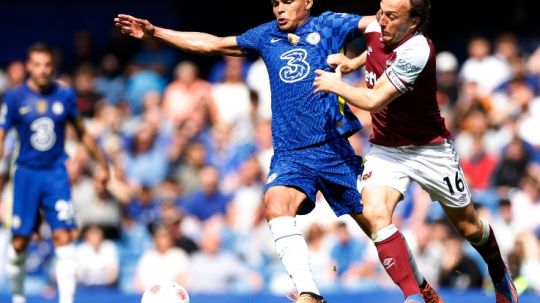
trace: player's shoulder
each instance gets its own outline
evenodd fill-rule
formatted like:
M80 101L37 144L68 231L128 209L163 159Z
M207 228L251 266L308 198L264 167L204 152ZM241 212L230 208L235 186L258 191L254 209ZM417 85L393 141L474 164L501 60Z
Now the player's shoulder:
M5 93L3 97L4 102L14 102L11 100L17 100L17 99L22 97L23 96L27 93L27 91L24 84L21 84L17 86L9 89L5 92Z
M58 80L59 81L55 81L54 85L55 85L56 94L63 97L68 98L74 97L76 94L74 89L68 84L62 81Z
M345 19L353 17L361 17L354 14L340 12L330 11L326 11L319 15L320 16L314 17L320 22L331 22L335 20Z
M424 35L420 32L417 32L410 38L402 44L396 48L395 53L409 56L420 57L429 57L429 56L433 50L433 45L429 39Z

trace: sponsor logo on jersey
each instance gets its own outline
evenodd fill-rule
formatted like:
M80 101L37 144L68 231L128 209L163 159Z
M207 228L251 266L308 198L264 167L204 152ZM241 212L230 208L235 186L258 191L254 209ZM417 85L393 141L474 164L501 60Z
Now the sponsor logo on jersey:
M64 111L64 107L62 103L59 101L55 101L52 106L52 112L57 115L61 115Z
M272 43L275 43L283 39L281 38L273 38L269 41Z
M410 63L402 59L400 59L396 62L395 66L400 69L401 69L406 72L409 73L417 72L421 70L421 68Z
M306 39L307 42L313 45L315 45L320 42L321 38L318 32L313 32L309 34Z

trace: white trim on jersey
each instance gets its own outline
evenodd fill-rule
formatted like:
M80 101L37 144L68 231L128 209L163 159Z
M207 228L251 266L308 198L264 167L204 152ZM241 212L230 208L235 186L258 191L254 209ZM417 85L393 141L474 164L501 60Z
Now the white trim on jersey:
M417 32L415 35L394 50L396 57L393 63L386 71L387 75L391 74L389 70L392 70L399 79L411 90L416 80L427 64L430 54L430 48L426 38L421 33ZM396 86L398 85L391 80Z

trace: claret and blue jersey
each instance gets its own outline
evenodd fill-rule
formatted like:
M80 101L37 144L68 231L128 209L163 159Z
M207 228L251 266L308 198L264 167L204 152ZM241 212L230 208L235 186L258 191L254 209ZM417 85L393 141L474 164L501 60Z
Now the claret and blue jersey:
M33 91L24 84L7 92L4 98L0 114L0 126L6 133L12 128L16 129L18 140L18 151L16 155L16 169L13 177L14 191L13 216L11 222L12 231L13 235L29 236L35 229L39 223L40 208L52 229L69 229L75 227L73 208L71 200L70 184L64 163L67 158L64 148L65 136L65 128L68 121L75 118L78 114L75 95L72 89L53 84L47 92L39 93Z
M268 70L271 85L272 101L272 127L274 147L275 151L296 149L328 141L334 138L347 136L359 130L362 126L346 105L339 101L336 95L323 93L313 94L313 83L316 69L330 70L326 60L327 56L339 52L350 41L361 35L358 27L358 23L361 17L353 14L326 12L317 17L311 17L294 33L290 34L280 31L276 21L269 22L254 28L237 37L237 42L246 54L254 53L260 55L264 61Z

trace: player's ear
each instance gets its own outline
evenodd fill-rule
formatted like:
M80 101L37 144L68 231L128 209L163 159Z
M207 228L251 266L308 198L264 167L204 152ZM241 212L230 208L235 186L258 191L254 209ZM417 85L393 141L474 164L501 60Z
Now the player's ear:
M305 0L306 4L306 9L309 10L310 10L313 5L313 1L315 0Z
M412 17L411 19L411 23L410 27L411 29L413 28L417 29L420 23L420 17L416 16L417 17Z

